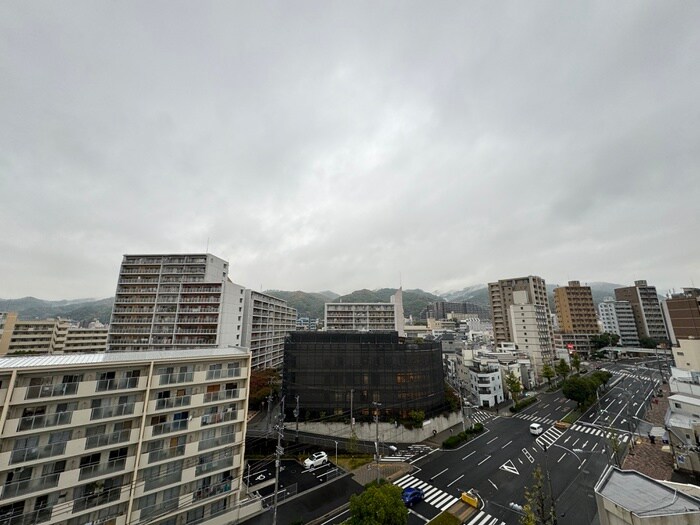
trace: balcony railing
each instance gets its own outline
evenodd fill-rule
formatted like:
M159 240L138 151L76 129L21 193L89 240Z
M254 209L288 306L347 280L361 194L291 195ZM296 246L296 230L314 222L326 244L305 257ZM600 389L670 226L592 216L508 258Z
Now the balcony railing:
M156 399L156 410L175 408L179 407L188 406L191 404L191 396L187 395L171 398Z
M123 431L114 432L110 434L104 434L87 437L85 448L89 449L106 446L122 443L130 440L131 430L121 430Z
M216 447L233 443L235 440L235 433L230 433L214 438L199 441L198 447L198 451L201 451Z
M201 425L206 426L214 424L236 420L237 416L237 410L233 410L226 412L222 413L210 414L206 414L201 417Z
M204 474L225 468L231 467L233 464L233 456L229 456L216 461L211 462L202 464L197 466L195 470L195 476L199 476Z
M55 473L35 479L25 480L13 483L7 484L3 487L2 495L2 499L7 499L50 488L55 488L58 484L60 473Z
M61 442L39 447L28 448L13 450L10 459L10 464L22 463L39 459L43 459L63 454L65 452L66 442Z
M27 513L23 513L16 515L4 515L0 516L0 525L33 525L51 520L52 508L43 508Z
M103 392L107 390L121 390L127 388L136 388L139 383L139 377L126 377L119 379L103 379L98 381L97 384L96 392Z
M159 384L164 385L177 383L192 382L195 375L191 372L187 372L184 373L161 374Z
M188 420L180 420L158 424L153 426L153 431L152 433L154 436L178 431L187 430L188 426Z
M239 389L230 389L226 390L217 392L206 393L204 396L204 402L207 403L215 402L230 399L234 399L239 397Z
M193 500L196 501L203 499L209 498L231 490L231 481L224 481L210 486L197 489L193 494Z
M124 470L126 466L126 458L119 458L105 463L101 463L90 465L80 468L79 479L80 481L91 478Z
M54 385L50 385L32 386L28 387L25 399L31 399L51 397L76 394L78 387L80 383L76 382L70 383L62 383Z
M180 446L157 450L150 452L148 458L148 462L150 463L172 459L185 455L185 445Z
M121 487L116 487L106 490L98 486L94 486L93 491L86 494L75 499L73 507L73 511L74 513L106 504L118 500L121 494Z
M24 431L38 429L55 426L70 424L72 417L72 412L62 412L46 415L40 415L25 417L21 418L18 425L18 431Z
M101 419L134 414L135 403L128 403L126 404L122 404L105 407L99 407L91 409L91 420Z
M206 376L206 380L211 380L215 379L228 378L240 377L241 373L240 367L236 367L232 368L212 370L208 370Z
M144 485L144 491L149 491L157 488L176 483L179 483L183 472L179 471L167 474L163 476L152 477L146 478Z

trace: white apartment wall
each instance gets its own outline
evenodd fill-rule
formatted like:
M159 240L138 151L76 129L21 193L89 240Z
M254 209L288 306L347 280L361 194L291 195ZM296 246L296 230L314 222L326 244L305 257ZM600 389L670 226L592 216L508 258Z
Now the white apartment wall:
M220 322L218 344L220 347L231 346L247 346L244 340L243 332L246 296L245 295L245 287L227 280L224 285L220 315Z
M675 364L680 370L691 371L700 371L700 339L679 339L679 347L673 347L672 350Z

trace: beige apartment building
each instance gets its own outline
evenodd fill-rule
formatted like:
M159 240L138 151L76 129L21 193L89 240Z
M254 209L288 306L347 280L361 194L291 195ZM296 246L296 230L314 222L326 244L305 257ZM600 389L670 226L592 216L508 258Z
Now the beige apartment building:
M0 358L0 519L9 524L124 525L129 524L176 525L199 524L224 525L260 508L255 501L241 508L240 501L251 353L241 348L221 349L118 353L82 354Z
M561 332L573 334L594 334L599 333L599 328L591 290L590 286L581 286L580 281L569 281L568 286L558 287L554 289L554 294L555 308Z
M17 319L17 313L10 312L2 314L4 319L3 328L0 332L0 355L25 354L57 354L75 352L103 352L106 348L108 331L106 327L98 328L82 328L66 320L60 319L51 319L36 321L21 321Z
M619 301L628 301L632 308L638 335L640 338L645 336L660 342L667 341L668 335L664 318L657 294L656 287L648 285L646 280L637 280L634 286L615 289L615 298Z
M511 326L509 312L510 307L513 303L513 293L519 291L527 291L527 303L535 305L542 305L549 314L546 286L544 279L536 276L529 276L516 278L499 280L500 281L488 284L493 323L494 337L496 344L514 341ZM548 321L550 327L552 322Z

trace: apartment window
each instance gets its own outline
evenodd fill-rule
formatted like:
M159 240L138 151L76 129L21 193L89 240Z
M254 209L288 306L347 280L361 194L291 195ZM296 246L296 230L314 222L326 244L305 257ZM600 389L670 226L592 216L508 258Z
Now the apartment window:
M680 409L682 408L682 405L680 403L674 402L674 407Z

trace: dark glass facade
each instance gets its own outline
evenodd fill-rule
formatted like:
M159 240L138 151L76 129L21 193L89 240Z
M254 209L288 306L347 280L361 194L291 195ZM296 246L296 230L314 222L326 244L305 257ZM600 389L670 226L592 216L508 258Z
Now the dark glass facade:
M295 397L299 395L301 416L323 417L349 418L351 406L351 392L353 397L353 417L367 420L374 412L373 402L381 403L380 411L382 418L406 418L411 410L423 410L428 417L446 409L441 348L439 342L420 343L406 342L395 332L304 332L291 332L285 342L283 389L286 396L287 411L290 415L295 406Z

